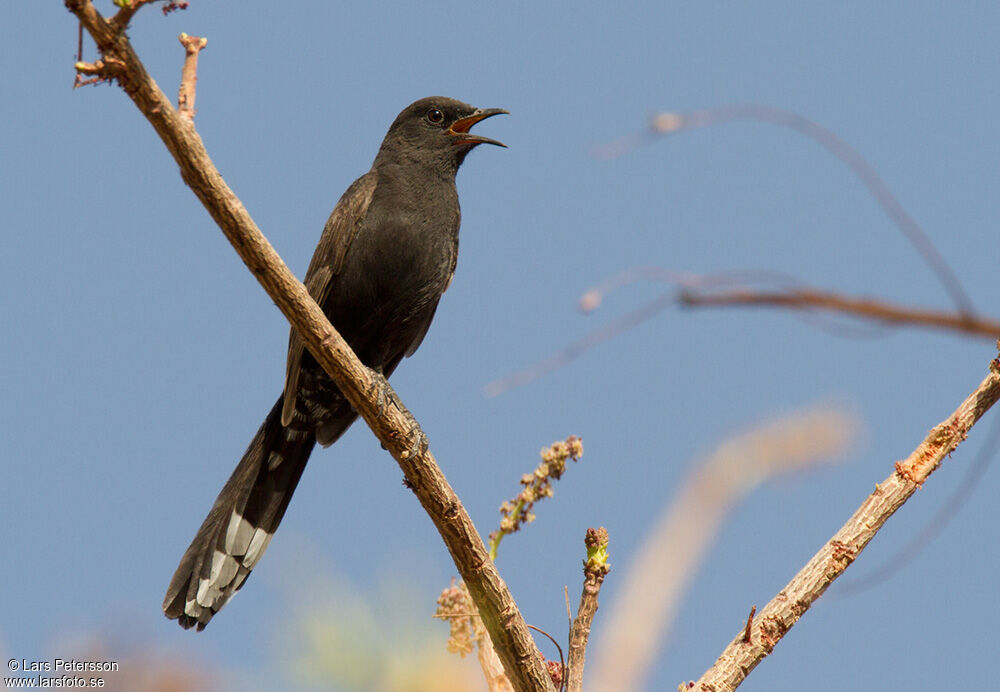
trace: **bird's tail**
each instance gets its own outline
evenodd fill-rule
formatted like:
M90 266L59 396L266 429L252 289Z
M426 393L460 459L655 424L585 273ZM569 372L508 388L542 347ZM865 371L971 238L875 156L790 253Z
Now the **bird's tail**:
M310 430L298 430L280 425L282 399L279 398L226 483L181 561L170 583L163 604L165 614L186 629L196 626L199 632L242 585L261 557L281 520L315 443L314 433Z

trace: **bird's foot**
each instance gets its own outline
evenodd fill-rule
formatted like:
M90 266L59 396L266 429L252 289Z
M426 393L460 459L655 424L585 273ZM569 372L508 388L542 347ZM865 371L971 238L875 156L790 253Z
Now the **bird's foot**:
M388 399L387 390L389 385L387 380L381 373L374 370L369 370L372 377L372 383L369 388L369 396L374 392L376 403L376 413L378 417L383 417Z
M429 441L426 435L419 426L415 426L411 431L409 436L410 442L410 446L400 455L405 459L410 459L425 453L429 447Z
M428 439L410 413L398 398L392 393L387 380L380 372L369 369L372 379L368 390L369 396L374 396L377 417L381 418L390 404L396 407L408 420L411 426L408 436L409 445L402 453L402 458L406 459L421 455L426 452L429 446ZM383 449L386 449L386 445L382 444Z

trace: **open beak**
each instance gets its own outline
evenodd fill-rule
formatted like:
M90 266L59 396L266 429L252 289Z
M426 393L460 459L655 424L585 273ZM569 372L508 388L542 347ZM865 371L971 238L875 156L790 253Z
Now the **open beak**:
M499 108L477 109L473 114L455 121L446 132L455 138L452 144L489 144L506 147L502 142L469 132L472 126L485 119L500 114L510 114L506 110Z

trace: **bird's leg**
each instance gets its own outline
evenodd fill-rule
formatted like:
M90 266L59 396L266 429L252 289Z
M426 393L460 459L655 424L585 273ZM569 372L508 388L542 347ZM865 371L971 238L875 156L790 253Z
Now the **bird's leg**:
M387 379L380 371L369 369L372 378L372 382L369 388L369 394L373 393L376 401L376 415L381 418L389 403L396 407L406 418L410 424L410 431L408 437L411 445L404 452L404 458L411 458L425 452L429 446L428 439L409 411L394 393L390 396L390 391ZM385 444L381 444L382 448L386 449Z

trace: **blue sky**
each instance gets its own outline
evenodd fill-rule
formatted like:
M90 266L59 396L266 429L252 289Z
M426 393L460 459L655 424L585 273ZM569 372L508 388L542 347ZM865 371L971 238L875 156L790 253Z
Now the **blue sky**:
M814 143L784 129L757 123L735 123L683 133L610 161L596 159L593 148L644 127L651 114L754 101L795 111L831 129L866 156L958 273L978 311L996 316L998 103L997 7L991 4L907 3L450 3L381 6L374 3L212 3L194 0L186 12L141 11L129 33L153 77L174 97L182 58L178 32L208 36L199 74L196 124L216 165L294 272L302 276L325 220L345 186L368 168L389 123L407 103L437 93L512 112L479 127L511 148L474 151L458 176L464 221L457 275L418 354L401 366L392 383L425 428L433 451L484 535L544 444L580 434L587 451L528 530L503 542L499 565L528 621L555 633L564 632L563 584L577 588L585 527L608 526L613 566L622 568L695 459L734 431L817 402L844 406L865 428L843 465L762 488L736 509L699 572L649 683L653 690L698 677L735 633L751 604L764 605L911 449L977 385L995 351L990 341L908 329L861 339L832 334L784 312L745 309L669 310L537 381L492 399L482 395L485 383L530 364L657 295L663 286L646 282L620 289L592 316L576 311L579 294L608 275L639 264L685 271L775 270L824 288L943 310L949 300L917 254L843 165ZM406 582L425 612L455 569L390 458L362 425L313 458L277 536L248 585L203 634L184 632L161 616L159 603L177 561L282 385L288 326L186 187L152 129L117 87L71 90L77 26L60 1L5 3L5 125L0 132L0 207L4 215L0 317L0 433L4 439L0 651L19 658L50 658L81 632L169 651L226 671L222 684L284 675L293 664L281 640L314 580L328 575L377 600L381 584ZM836 599L836 585L750 677L743 689L925 689L990 680L1000 612L996 597L998 473L991 467L939 538L889 581L859 595ZM985 436L994 411L875 540L847 576L872 572L919 532L957 487ZM610 606L618 588L613 571L601 597Z

